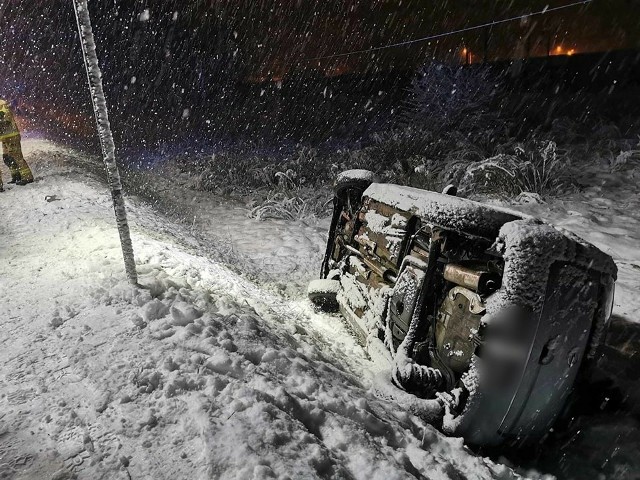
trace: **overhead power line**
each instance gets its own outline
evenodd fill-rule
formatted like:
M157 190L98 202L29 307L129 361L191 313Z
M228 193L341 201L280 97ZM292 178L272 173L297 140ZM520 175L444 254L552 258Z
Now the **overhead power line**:
M329 55L309 58L302 61L312 61L342 57L378 51L423 42L458 34L502 24L537 16L544 15L566 9L588 4L594 0L582 0L573 3L551 8L547 8L537 11L525 14L468 27L405 41L364 49Z

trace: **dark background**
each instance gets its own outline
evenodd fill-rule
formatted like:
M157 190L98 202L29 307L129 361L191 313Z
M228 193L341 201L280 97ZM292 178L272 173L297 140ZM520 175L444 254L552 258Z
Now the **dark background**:
M242 141L260 145L359 141L372 131L391 126L416 68L429 59L456 64L491 63L505 80L503 108L530 121L589 107L600 115L631 115L636 113L640 30L640 0L594 0L592 4L409 46L362 54L319 60L310 59L453 30L569 3L565 1L454 2L419 0L389 1L326 0L234 1L90 0L90 5L114 131L122 153L170 147L212 149L216 144ZM0 92L17 106L27 130L45 130L74 142L89 141L94 131L71 0L30 1L0 0ZM610 95L628 99L612 111ZM534 95L539 112L529 111Z

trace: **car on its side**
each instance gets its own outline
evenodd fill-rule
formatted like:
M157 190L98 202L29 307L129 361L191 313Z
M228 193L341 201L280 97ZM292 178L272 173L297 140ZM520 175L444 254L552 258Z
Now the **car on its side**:
M442 407L442 428L448 433L464 437L469 444L483 446L537 439L547 433L562 411L583 365L593 357L603 338L612 310L617 269L611 257L574 235L529 216L455 196L454 187L440 193L378 182L370 171L354 170L341 173L336 183L333 215L320 279L312 281L307 294L319 308L340 311L371 356L388 365L395 390L415 399L411 408L429 410L437 401Z

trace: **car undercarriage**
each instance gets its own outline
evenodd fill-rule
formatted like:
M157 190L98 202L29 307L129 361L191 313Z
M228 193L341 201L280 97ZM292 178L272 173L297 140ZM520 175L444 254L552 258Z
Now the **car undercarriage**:
M611 312L616 268L610 257L576 237L532 217L445 194L374 182L372 173L364 171L343 172L336 185L333 217L320 280L311 283L308 296L321 308L339 310L372 357L388 365L394 386L426 401L437 398L447 400L442 428L477 445L494 445L509 441L525 441L545 435L562 411L575 380L600 343Z

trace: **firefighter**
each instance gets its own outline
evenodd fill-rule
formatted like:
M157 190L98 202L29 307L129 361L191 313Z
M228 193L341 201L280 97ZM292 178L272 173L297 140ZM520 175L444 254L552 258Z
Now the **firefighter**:
M11 181L8 183L14 183L18 185L25 185L34 181L33 175L22 154L20 133L11 110L7 102L0 98L0 142L2 142L3 161L9 168L11 175ZM2 179L0 175L0 191L3 191Z

